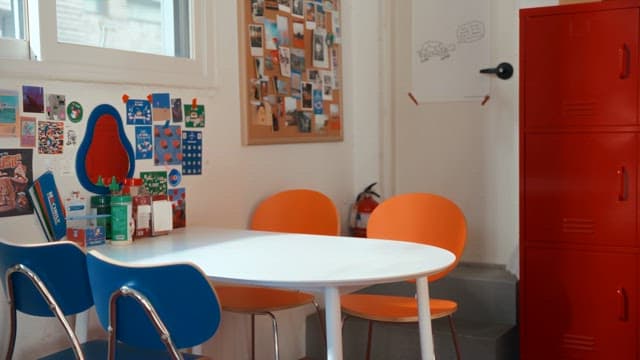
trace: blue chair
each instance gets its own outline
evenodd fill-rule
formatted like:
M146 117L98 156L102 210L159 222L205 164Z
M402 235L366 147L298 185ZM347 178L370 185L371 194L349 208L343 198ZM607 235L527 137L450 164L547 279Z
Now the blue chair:
M96 340L81 344L65 316L79 314L92 307L93 302L86 270L86 258L81 248L74 243L65 241L30 245L22 245L12 244L0 239L0 270L5 276L3 284L9 307L10 331L6 359L12 359L16 342L17 322L17 312L40 317L55 317L61 324L72 348L45 358L50 359L65 359L106 358L107 343L103 340Z
M109 360L114 359L120 355L115 345L118 341L136 348L165 353L163 357L138 357L153 359L169 358L173 359L202 358L194 355L180 353L179 349L190 348L201 344L213 336L219 327L221 316L220 304L215 291L199 268L191 264L179 263L150 266L141 266L119 263L92 249L87 255L87 267L93 296L100 324L109 332Z

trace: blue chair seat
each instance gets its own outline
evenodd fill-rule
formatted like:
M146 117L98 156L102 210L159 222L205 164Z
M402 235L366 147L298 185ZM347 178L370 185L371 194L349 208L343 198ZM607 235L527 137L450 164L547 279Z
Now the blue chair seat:
M119 342L117 350L118 360L169 360L171 358L166 351L151 351L148 349L141 349ZM108 340L91 340L81 345L81 347L86 359L97 360L107 360L108 354ZM38 360L59 360L76 359L71 348L64 350L41 358ZM184 360L203 360L209 358L200 355L185 353L181 353Z

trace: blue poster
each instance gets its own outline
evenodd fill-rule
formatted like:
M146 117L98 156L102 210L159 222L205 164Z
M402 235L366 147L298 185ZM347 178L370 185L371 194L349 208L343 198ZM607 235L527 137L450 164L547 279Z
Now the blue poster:
M127 125L151 125L151 108L150 104L148 100L138 99L131 99L127 101Z
M323 97L322 90L318 89L313 89L313 110L314 114L323 114Z
M190 175L202 175L202 131L182 131L183 156L182 171L183 176Z
M154 128L154 165L179 165L182 159L181 142L181 128L179 125L173 126L174 125L168 126L156 125Z
M135 129L136 153L136 159L152 159L153 154L152 133L152 126L136 126Z

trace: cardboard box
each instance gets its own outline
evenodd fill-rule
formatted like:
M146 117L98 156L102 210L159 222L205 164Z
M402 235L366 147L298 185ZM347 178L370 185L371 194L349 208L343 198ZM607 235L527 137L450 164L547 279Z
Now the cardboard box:
M149 195L137 195L133 197L133 215L135 222L135 228L133 238L135 239L137 238L148 237L152 235L151 218L152 220L152 197Z
M66 239L76 243L82 247L87 247L104 244L106 240L106 235L104 227L100 226L90 226L82 228L67 228Z

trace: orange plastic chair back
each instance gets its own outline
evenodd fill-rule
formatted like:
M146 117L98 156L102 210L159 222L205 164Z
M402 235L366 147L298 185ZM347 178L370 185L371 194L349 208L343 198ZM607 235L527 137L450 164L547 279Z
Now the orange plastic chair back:
M280 192L273 195L261 202L255 210L252 217L250 227L253 230L272 231L298 233L322 235L340 235L340 229L339 214L332 200L318 191L306 189L294 189Z
M423 193L406 193L389 198L376 207L369 219L367 227L367 237L372 238L408 241L436 246L449 250L456 256L456 261L446 269L436 274L429 276L430 281L440 279L453 269L459 262L466 243L466 222L462 212L455 203L448 199L438 195Z

